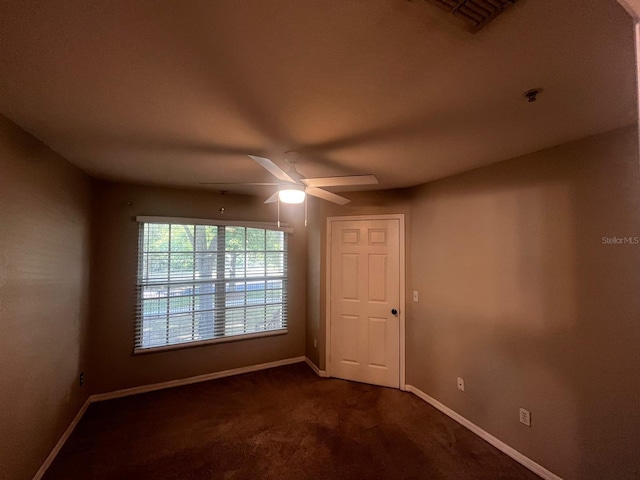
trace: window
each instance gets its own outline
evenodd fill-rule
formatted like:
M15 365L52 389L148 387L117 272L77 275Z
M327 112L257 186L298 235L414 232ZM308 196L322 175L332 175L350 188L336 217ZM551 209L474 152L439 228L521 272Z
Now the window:
M138 300L136 318L135 351L202 342L222 341L241 336L286 333L287 321L287 254L286 235L281 231L230 225L201 225L170 223L140 223L139 254L137 284Z

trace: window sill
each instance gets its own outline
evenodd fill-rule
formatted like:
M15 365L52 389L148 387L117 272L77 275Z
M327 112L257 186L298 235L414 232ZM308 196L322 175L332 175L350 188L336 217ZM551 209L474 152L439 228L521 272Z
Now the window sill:
M255 333L251 334L245 334L219 337L206 340L180 343L156 347L134 348L133 355L135 356L184 349L223 343L234 342L259 338L283 335L288 334L288 329L281 329Z

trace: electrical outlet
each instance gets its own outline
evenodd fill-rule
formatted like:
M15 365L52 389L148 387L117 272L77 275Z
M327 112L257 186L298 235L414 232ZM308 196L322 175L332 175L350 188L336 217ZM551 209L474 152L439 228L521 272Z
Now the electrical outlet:
M413 291L413 302L416 302L416 304L419 300L419 295L417 290L415 291Z
M457 388L462 391L464 391L465 390L464 381L462 378L458 377L457 380Z
M79 376L79 385L82 386L83 386L84 382L84 378L85 378L84 372L81 372Z
M523 408L520 408L519 413L519 418L521 423L529 427L531 426L531 416L529 411Z
M317 340L315 337L313 342L314 348L317 348Z

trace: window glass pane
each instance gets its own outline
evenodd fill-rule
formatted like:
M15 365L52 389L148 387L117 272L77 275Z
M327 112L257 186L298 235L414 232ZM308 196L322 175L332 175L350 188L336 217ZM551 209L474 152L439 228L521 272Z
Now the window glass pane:
M215 325L214 320L214 312L210 311L202 311L194 313L194 318L195 340L204 340L209 339L214 337L214 329Z
M194 310L198 311L211 310L215 308L215 294L216 288L215 284L211 283L200 283L193 286L195 298L194 299Z
M245 308L233 308L226 311L224 334L227 335L237 335L241 334L246 333L246 325Z
M150 253L146 255L146 259L144 275L145 279L149 282L166 282L168 279L168 275L169 259L167 253Z
M247 250L252 251L265 251L265 230L250 228L246 228L247 244Z
M148 232L148 251L153 252L164 252L168 250L169 246L169 237L170 225L166 224L146 224L145 227Z
M193 280L195 275L194 268L194 257L193 253L172 253L170 257L171 279L172 282Z
M225 254L225 278L233 279L236 278L245 278L245 252L231 252Z
M226 284L226 297L225 306L230 307L245 306L245 292L246 284L243 282L232 282Z
M168 344L179 343L193 340L193 333L192 316L189 312L184 314L170 316L168 332Z
M265 302L265 281L259 282L247 282L246 305L263 305Z
M226 226L225 229L225 247L227 252L232 251L245 251L245 227L234 227Z
M217 274L217 254L214 252L204 252L202 253L195 253L194 256L195 275L194 276L196 280L211 280L216 278Z
M278 303L282 303L283 301L283 290L274 289L270 289L266 291L266 303L271 304Z
M170 288L169 307L169 312L171 315L179 313L188 312L192 310L193 296L193 288L190 286L178 286Z
M265 312L265 306L256 306L254 307L247 307L245 315L246 319L246 327L249 332L264 331L266 323Z
M146 281L148 274L149 261L148 260L148 254L142 252L139 257L138 274L138 283Z
M194 225L171 225L171 231L170 246L172 252L189 252L193 251Z
M282 316L282 305L275 305L271 306L266 306L266 327L269 329L273 329L282 328L283 317Z
M246 275L248 277L264 277L266 273L265 266L265 253L258 253L250 252L247 254Z
M142 312L143 316L149 316L153 315L166 314L167 310L167 305L166 292L163 290L146 288L144 292L144 296L142 304Z
M142 344L145 347L161 346L166 344L167 340L167 317L163 315L164 316L151 316L144 319L143 328Z
M217 231L218 227L212 226L197 225L195 228L195 238L194 236L195 247L194 247L197 252L217 251Z
M284 240L284 232L272 231L266 230L266 236L267 250L283 250Z
M148 224L143 224L140 229L140 236L139 248L142 248L142 251L145 252L149 251L149 230L150 225Z
M266 253L266 270L267 276L282 275L284 271L284 257L283 253Z

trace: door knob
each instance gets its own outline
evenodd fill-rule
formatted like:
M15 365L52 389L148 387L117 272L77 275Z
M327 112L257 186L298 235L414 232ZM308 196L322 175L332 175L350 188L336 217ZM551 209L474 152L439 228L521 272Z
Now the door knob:
M394 316L397 315L398 312L397 309L393 308L391 311L391 312Z

